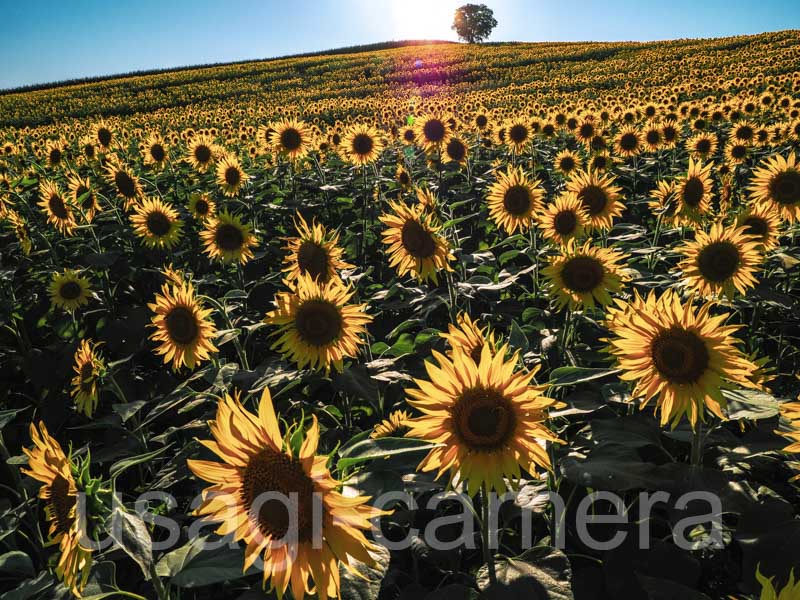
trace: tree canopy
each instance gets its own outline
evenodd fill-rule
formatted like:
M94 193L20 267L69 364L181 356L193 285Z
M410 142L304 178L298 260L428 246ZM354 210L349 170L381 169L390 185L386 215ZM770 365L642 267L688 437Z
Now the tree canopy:
M484 4L466 4L455 10L454 22L452 27L461 39L469 43L474 43L481 42L487 39L493 29L497 26L497 22L493 15L493 11Z

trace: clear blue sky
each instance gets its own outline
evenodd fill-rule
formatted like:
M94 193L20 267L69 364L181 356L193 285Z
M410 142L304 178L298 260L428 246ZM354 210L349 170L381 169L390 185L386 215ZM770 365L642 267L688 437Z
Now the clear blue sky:
M396 39L424 38L456 39L450 28L454 8L468 0L50 0L0 0L0 88L137 70L266 57ZM491 39L497 41L653 40L686 37L714 37L788 29L800 29L800 1L780 0L597 0L470 0L491 6L499 23Z

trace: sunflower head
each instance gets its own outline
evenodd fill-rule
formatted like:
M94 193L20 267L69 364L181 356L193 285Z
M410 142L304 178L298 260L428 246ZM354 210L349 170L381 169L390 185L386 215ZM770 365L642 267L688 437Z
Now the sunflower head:
M48 223L54 224L57 230L66 235L71 235L77 226L72 209L69 204L64 194L57 184L51 181L41 181L39 192L40 200L38 204L47 216Z
M560 254L552 263L542 271L546 278L545 283L559 308L569 305L570 309L585 307L606 306L612 303L611 294L621 291L624 275L620 263L623 259L621 253L616 250L592 246L590 241L586 241L581 247L570 241Z
M419 117L414 122L414 131L416 140L428 154L445 147L453 133L450 123L449 116L440 114L430 113Z
M448 342L451 349L447 356L451 356L458 346L478 364L484 346L489 345L493 354L497 345L494 333L486 326L482 326L471 318L467 313L461 313L457 316L456 323L448 324L448 333L443 333L439 335Z
M792 223L800 219L800 167L797 163L795 153L791 152L787 157L776 155L764 159L753 172L753 177L750 187L751 198L756 202L771 205L779 211L782 217Z
M216 177L217 183L225 196L232 197L238 196L240 190L245 184L249 177L243 170L238 159L234 155L225 154L218 163L216 169Z
M61 308L67 311L71 312L83 305L87 304L91 294L91 289L89 280L81 276L78 270L65 269L62 273L54 273L49 286L49 292L52 306Z
M574 193L585 209L589 219L587 226L590 229L612 229L613 219L621 215L624 208L621 198L621 189L614 184L614 178L608 174L602 174L591 169L587 171L581 170L577 171L572 175L567 183L567 191Z
M105 168L106 178L116 191L117 195L125 202L125 209L133 207L142 194L141 186L137 177L125 166L115 161L110 161Z
M238 262L244 264L254 257L252 248L258 245L258 241L249 224L244 224L239 216L222 210L216 215L207 219L205 228L200 235L205 247L204 252L210 257L226 263Z
M77 410L90 418L97 406L99 398L98 386L97 384L105 369L103 361L96 349L99 344L85 338L80 344L74 356L74 367L75 375L71 382L73 387L71 393L72 397L75 402Z
M188 210L197 221L204 221L216 214L216 203L208 194L197 192L195 192L190 195L188 205Z
M589 222L589 215L583 203L574 192L564 192L556 198L554 202L541 212L538 225L544 237L556 244L563 246L567 245L570 241L578 238L582 235Z
M159 198L146 198L140 203L136 204L130 218L131 223L137 236L141 238L142 242L149 247L171 249L177 244L181 237L183 224L179 218L177 211Z
M778 241L781 231L781 224L780 214L774 205L760 204L752 204L736 217L736 226L744 228L744 234L751 236L760 244L763 251L767 252L773 249L778 245Z
M283 248L288 253L284 260L284 266L283 270L286 274L287 284L295 281L302 275L307 275L319 282L326 283L332 279L337 278L339 271L352 268L352 265L342 260L343 252L338 246L338 234L329 234L324 226L315 222L309 225L302 216L298 213L295 220L295 226L298 236L291 238L286 238L287 245Z
M287 119L271 125L271 131L269 134L269 142L273 150L287 157L291 160L297 160L306 155L313 146L313 137L310 127L302 121L295 119Z
M540 185L538 180L531 180L521 167L509 166L505 172L498 172L496 182L490 186L487 198L490 218L494 221L497 226L505 230L509 235L517 231L527 231L533 224L541 208L541 203L544 197L544 192Z
M377 439L385 437L396 436L403 433L408 430L408 425L411 419L409 412L404 410L396 410L389 414L389 416L374 427L373 431L370 435L370 439Z
M373 127L358 124L350 128L345 135L342 142L343 146L342 150L345 158L349 162L353 164L362 166L376 161L379 157L384 147L383 141L380 138L377 131Z

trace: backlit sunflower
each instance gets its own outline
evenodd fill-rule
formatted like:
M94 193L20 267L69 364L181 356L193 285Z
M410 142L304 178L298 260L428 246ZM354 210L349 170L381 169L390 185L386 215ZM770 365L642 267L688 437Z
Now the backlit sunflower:
M583 235L584 230L589 222L588 212L581 201L574 192L564 192L558 196L554 202L548 205L539 213L538 226L544 237L556 244L564 246L570 241Z
M488 345L493 355L496 347L495 334L486 326L482 326L471 318L467 313L460 313L457 317L455 324L448 324L448 333L443 333L439 335L449 343L450 349L447 354L451 359L455 348L460 348L478 364L484 346Z
M253 233L249 224L243 224L240 217L224 210L206 220L206 228L199 234L205 246L204 252L210 257L226 263L238 262L244 264L254 257L252 249L258 244L258 240Z
M611 294L619 292L622 286L623 276L620 263L624 259L620 252L612 249L595 247L587 240L583 246L578 246L573 242L569 242L560 255L554 259L550 265L541 271L546 278L545 283L560 310L568 305L570 309L609 305L612 301Z
M687 174L676 181L676 197L678 201L678 219L682 222L698 224L710 212L711 208L712 183L711 170L713 163L709 163L704 166L701 162L696 162L690 158Z
M434 217L426 211L426 206L420 203L410 207L400 202L390 202L391 212L380 216L379 220L388 227L382 234L384 244L389 257L389 264L396 269L399 276L410 274L422 282L431 281L438 285L438 270L453 270L449 263L454 259L447 240L439 234L441 226L437 224Z
M206 135L197 135L192 138L188 144L188 150L187 159L194 169L201 173L206 172L215 160L220 151L219 147L215 144L212 138Z
M218 163L216 169L216 180L224 195L230 197L234 197L238 195L241 188L247 181L249 177L243 170L238 159L233 155L225 154Z
M683 271L683 284L705 297L722 296L733 297L736 291L742 294L756 285L757 280L754 276L763 258L758 241L744 233L744 227L735 228L726 226L721 223L714 223L708 233L698 230L694 241L687 242L681 252L684 258L677 267Z
M337 246L339 237L338 232L332 235L328 233L323 225L313 222L310 226L298 212L295 224L298 236L284 239L287 243L283 250L288 253L284 259L284 269L287 283L293 282L301 275L308 275L315 280L324 283L338 277L338 271L354 267L342 260L343 250Z
M78 271L70 269L66 269L61 273L53 273L49 289L49 293L52 306L62 308L67 311L71 312L83 305L87 304L91 294L91 289L89 280L81 276Z
M624 157L634 156L640 153L643 149L643 145L641 133L637 129L631 125L625 125L617 134L615 138L615 144L616 154L620 155Z
M468 156L468 149L464 140L456 136L452 136L448 141L444 148L442 159L444 163L456 163L462 166L466 164Z
M42 181L39 187L39 194L40 200L38 204L46 215L48 223L53 224L56 229L65 235L71 235L77 226L72 210L67 201L63 193L56 183L49 181Z
M190 195L188 205L188 210L197 221L205 221L207 218L212 217L216 214L216 202L206 193L195 192Z
M328 372L332 366L339 372L343 372L343 359L355 357L366 333L366 326L373 318L366 313L366 304L348 304L355 293L354 289L345 285L336 277L325 283L316 282L309 275L299 275L292 291L277 294L275 301L276 309L266 314L265 322L271 325L277 325L278 329L273 335L277 338L272 347L302 368L323 369Z
M705 420L704 407L723 420L726 401L720 390L732 383L747 387L754 387L748 376L757 369L735 346L738 341L732 335L740 326L724 324L729 314L710 315L712 303L705 303L698 309L689 301L683 303L676 292L669 289L658 298L653 291L646 299L638 297L631 303L634 308L619 312L608 324L613 337L610 341L610 349L623 373L619 376L624 380L635 382L633 396L643 399L642 408L655 396L662 426L670 422L674 428L685 414L694 428L699 420Z
M28 459L28 467L20 470L25 474L42 483L37 496L45 502L45 516L50 525L48 533L48 545L58 544L60 553L55 571L57 577L74 595L79 597L90 575L92 564L91 550L81 546L80 541L83 536L86 524L79 522L79 511L76 510L78 490L71 459L67 457L58 442L50 436L44 422L39 422L38 427L30 423L30 435L34 445L32 449L22 448Z
M447 143L452 135L452 131L447 117L439 114L426 114L416 119L414 123L416 137L416 141L423 149L427 153L432 153L445 147Z
M762 160L753 172L753 178L749 188L752 199L757 202L770 204L779 210L783 218L791 223L800 220L800 168L796 160L795 153L791 152L786 158L780 155L775 155Z
M68 178L68 186L71 204L81 213L87 222L91 222L97 212L101 210L97 196L92 186L89 178L82 178L77 175L70 175Z
M586 210L589 220L587 224L587 229L603 229L608 230L612 228L614 218L622 214L624 206L620 199L621 188L613 184L616 180L609 174L601 174L593 170L586 171L582 170L574 173L567 182L567 191L573 192Z
M202 443L223 461L187 460L188 466L197 477L213 484L203 491L203 502L194 513L221 523L216 533L246 542L244 572L259 558L263 558L263 581L271 580L271 585L280 599L291 584L292 597L301 600L315 589L320 600L338 597L340 584L339 565L356 572L350 562L354 559L368 565L376 564L370 553L376 549L362 533L371 528L370 520L386 513L367 506L369 498L361 496L345 497L338 490L342 484L332 477L327 467L328 455L316 455L319 441L319 427L315 416L299 448L291 443L292 429L282 435L269 390L265 388L262 394L257 416L246 410L240 401L238 393L220 398L215 421L208 422L214 439Z
M71 395L76 405L77 411L90 418L97 406L99 400L98 379L105 367L102 359L96 351L98 344L83 338L74 356L74 364L73 368L76 374L71 381L72 386Z
M514 167L509 165L506 172L497 172L497 179L489 188L487 198L490 217L498 227L504 229L508 234L512 234L516 231L525 232L532 226L541 208L541 203L544 196L544 191L540 186L539 180L531 180L521 167Z
M170 249L178 243L182 234L183 222L179 219L177 211L165 202L158 198L145 198L142 202L135 205L134 211L130 216L130 220L136 235L140 237L143 243L151 248L163 248Z
M116 194L124 201L126 210L133 207L142 194L142 190L138 179L128 168L117 162L111 162L105 167L106 178L114 187Z
M774 205L762 204L752 204L736 217L736 227L744 227L744 232L746 235L755 236L755 240L759 243L762 250L767 252L777 247L779 238L781 231L781 221L779 212Z
M291 160L296 160L306 155L313 146L313 138L311 130L303 121L292 119L289 119L273 124L269 139L271 145L274 150L287 157Z
M411 416L409 412L404 410L396 410L389 414L389 416L374 427L370 437L372 439L376 439L393 436L399 436L407 431Z
M365 125L359 124L351 127L345 134L342 142L342 146L341 150L346 160L353 164L362 166L373 162L377 160L383 150L384 146L383 142L380 138L378 132L372 127Z
M494 355L486 344L477 363L459 347L454 348L452 359L433 351L437 365L428 360L425 364L429 380L415 379L418 388L406 390L409 404L424 414L420 417L410 420L408 436L424 439L437 444L421 462L417 470L437 472L437 478L449 470L451 484L466 483L468 493L474 496L481 487L503 493L508 489L506 478L514 485L521 476L521 469L535 476L539 469L552 470L545 444L559 440L547 429L548 409L556 405L556 401L543 395L543 388L531 384L538 367L530 372L518 371L519 351L506 360L507 346L500 347Z
M153 341L161 344L155 349L156 355L163 355L163 363L172 362L172 370L178 370L185 364L190 370L201 362L208 359L217 349L211 341L216 335L216 328L210 317L212 310L203 308L202 304L197 298L191 282L182 283L172 280L162 285L161 293L156 294L154 303L148 303L148 307L155 313L151 320L151 326L155 329L148 338Z

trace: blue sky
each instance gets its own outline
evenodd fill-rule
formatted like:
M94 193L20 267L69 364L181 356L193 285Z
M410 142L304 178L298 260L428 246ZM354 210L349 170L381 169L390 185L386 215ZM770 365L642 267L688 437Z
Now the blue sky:
M70 1L0 0L0 88L135 70L259 58L395 39L425 38L456 39L450 28L453 10L467 0L235 0L74 0ZM680 0L652 2L644 0L481 0L492 8L499 23L491 39L497 41L653 40L686 37L714 37L788 29L800 29L800 2L785 0Z

